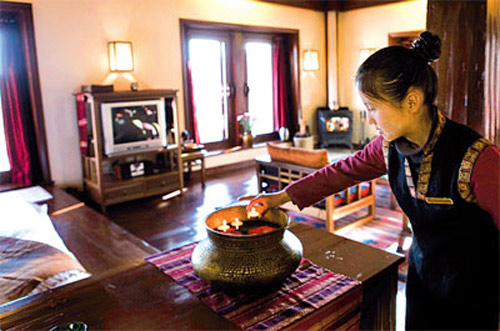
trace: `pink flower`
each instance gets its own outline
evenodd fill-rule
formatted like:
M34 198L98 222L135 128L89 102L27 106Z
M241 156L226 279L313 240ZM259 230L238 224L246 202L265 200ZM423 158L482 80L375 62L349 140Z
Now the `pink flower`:
M246 112L243 114L238 116L237 119L242 128L243 131L246 132L251 133L251 130L254 123L256 119L255 118L250 116L250 113Z

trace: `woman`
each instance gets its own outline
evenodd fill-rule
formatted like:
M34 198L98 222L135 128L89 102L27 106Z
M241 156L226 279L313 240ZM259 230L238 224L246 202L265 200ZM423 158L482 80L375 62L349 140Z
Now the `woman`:
M346 159L327 166L290 185L280 192L259 195L248 204L248 211L253 208L261 214L291 200L301 209L359 182L374 179L388 172L391 188L405 214L409 217L413 232L413 241L409 253L409 266L406 289L407 301L406 329L494 329L498 328L499 294L499 178L498 169L500 149L469 128L445 118L433 103L437 93L437 77L429 63L440 56L440 38L425 31L410 49L397 46L386 47L371 55L360 67L356 75L356 83L368 112L371 124L375 124L380 135L361 151Z

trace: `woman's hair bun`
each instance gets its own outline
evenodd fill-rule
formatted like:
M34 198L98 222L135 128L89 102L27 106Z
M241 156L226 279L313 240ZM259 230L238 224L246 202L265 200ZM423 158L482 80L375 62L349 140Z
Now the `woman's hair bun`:
M426 60L426 62L431 62L439 58L441 51L441 41L439 37L435 35L428 31L423 31L420 35L418 39L412 42L411 48L417 52L420 56Z

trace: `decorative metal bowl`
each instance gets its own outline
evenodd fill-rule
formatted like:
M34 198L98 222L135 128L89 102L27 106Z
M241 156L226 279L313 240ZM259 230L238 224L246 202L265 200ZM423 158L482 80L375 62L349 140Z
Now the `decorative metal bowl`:
M260 220L270 222L278 226L276 230L264 234L248 235L236 235L213 230L223 224L223 220L230 222L236 218L245 222L253 222L247 219L245 205L235 205L212 212L207 218L205 223L208 236L197 245L192 254L192 266L200 278L209 283L214 287L232 291L265 290L281 285L285 279L295 271L300 263L303 251L302 243L294 234L287 229L289 218L283 210L273 209L269 210Z

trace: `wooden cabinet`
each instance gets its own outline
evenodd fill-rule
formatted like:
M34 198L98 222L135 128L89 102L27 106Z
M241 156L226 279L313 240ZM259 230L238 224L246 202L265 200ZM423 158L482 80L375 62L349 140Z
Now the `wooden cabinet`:
M183 183L183 175L181 153L181 147L179 143L180 132L178 123L177 90L146 90L133 92L81 93L76 95L83 171L83 185L90 198L101 206L102 211L105 212L106 206L144 197L163 194L178 190L182 193ZM104 111L114 104L118 110L127 108L127 104L133 105L131 110L140 109L141 102L146 103L161 100L160 107L154 108L154 125L149 125L149 129L154 131L156 138L163 129L162 146L151 146L139 144L133 145L130 149L109 153L109 143L104 139L116 139L118 128L114 126L114 122L106 121L106 116L114 116L112 121L116 121L116 111ZM134 118L133 125L140 126L142 122ZM150 141L148 137L141 141Z

